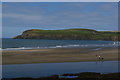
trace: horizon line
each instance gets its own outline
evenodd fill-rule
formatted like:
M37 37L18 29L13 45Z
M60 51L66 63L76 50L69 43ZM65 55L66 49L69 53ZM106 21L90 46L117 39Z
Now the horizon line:
M119 2L119 0L28 0L30 1L26 0L3 0L0 2Z

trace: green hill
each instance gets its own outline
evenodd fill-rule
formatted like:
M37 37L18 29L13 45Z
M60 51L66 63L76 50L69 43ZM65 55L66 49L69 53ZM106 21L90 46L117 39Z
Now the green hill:
M72 29L56 30L46 30L34 29L30 29L32 30L27 30L22 33L22 34L15 37L13 38L16 39L48 39L63 40L109 40L116 41L120 40L120 39L118 39L120 35L120 32L118 31L98 31L90 29Z

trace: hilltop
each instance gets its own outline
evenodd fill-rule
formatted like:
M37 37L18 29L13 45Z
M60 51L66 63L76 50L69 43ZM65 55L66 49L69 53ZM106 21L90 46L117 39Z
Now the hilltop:
M120 36L120 32L118 31L98 31L90 29L72 29L56 30L48 30L34 29L30 29L32 30L27 30L22 33L22 34L15 37L13 38L16 39L47 39L62 40L109 40L116 41L120 41L119 36Z

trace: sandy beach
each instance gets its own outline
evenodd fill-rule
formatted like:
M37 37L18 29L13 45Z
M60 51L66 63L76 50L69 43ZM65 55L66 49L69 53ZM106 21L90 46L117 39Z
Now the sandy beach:
M96 48L64 48L48 49L39 49L23 50L10 50L2 51L2 60L3 64L24 64L39 63L52 63L67 62L73 62L88 61L99 61L98 57L97 59L96 56L97 55L98 55L104 58L104 61L113 60L118 60L118 48L102 48L102 49L98 47Z

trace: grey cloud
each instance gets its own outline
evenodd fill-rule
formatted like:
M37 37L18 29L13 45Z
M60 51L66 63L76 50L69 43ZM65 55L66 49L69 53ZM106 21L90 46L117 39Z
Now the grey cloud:
M5 13L3 14L3 18L7 19L8 22L11 21L11 23L5 24L3 25L8 26L8 25L11 26L20 25L22 27L24 25L28 26L26 27L30 27L34 25L35 25L39 28L42 27L46 27L50 28L55 27L72 27L73 26L77 27L75 26L85 27L83 26L88 27L97 27L101 26L106 27L115 25L114 26L118 25L116 23L117 14L116 16L117 13L117 8L115 8L116 10L112 10L116 12L111 12L112 16L110 16L102 15L101 13L106 11L106 10L108 11L113 9L113 7L111 7L111 4L106 4L99 6L100 7L93 12L86 13L82 12L82 8L81 7L89 5L87 4L83 5L82 3L81 5L78 3L73 5L71 2L71 4L67 4L69 5L78 7L79 6L81 11L77 12L77 11L74 12L70 10L67 10L63 12L56 13L49 15L45 15L41 13L45 10L43 10L39 9L40 12L36 11L35 12L34 14L34 8L33 11L29 10L25 11L25 9L23 9L24 13L9 13L11 12ZM7 20L3 21L6 22L6 21ZM20 23L22 22L23 24Z

